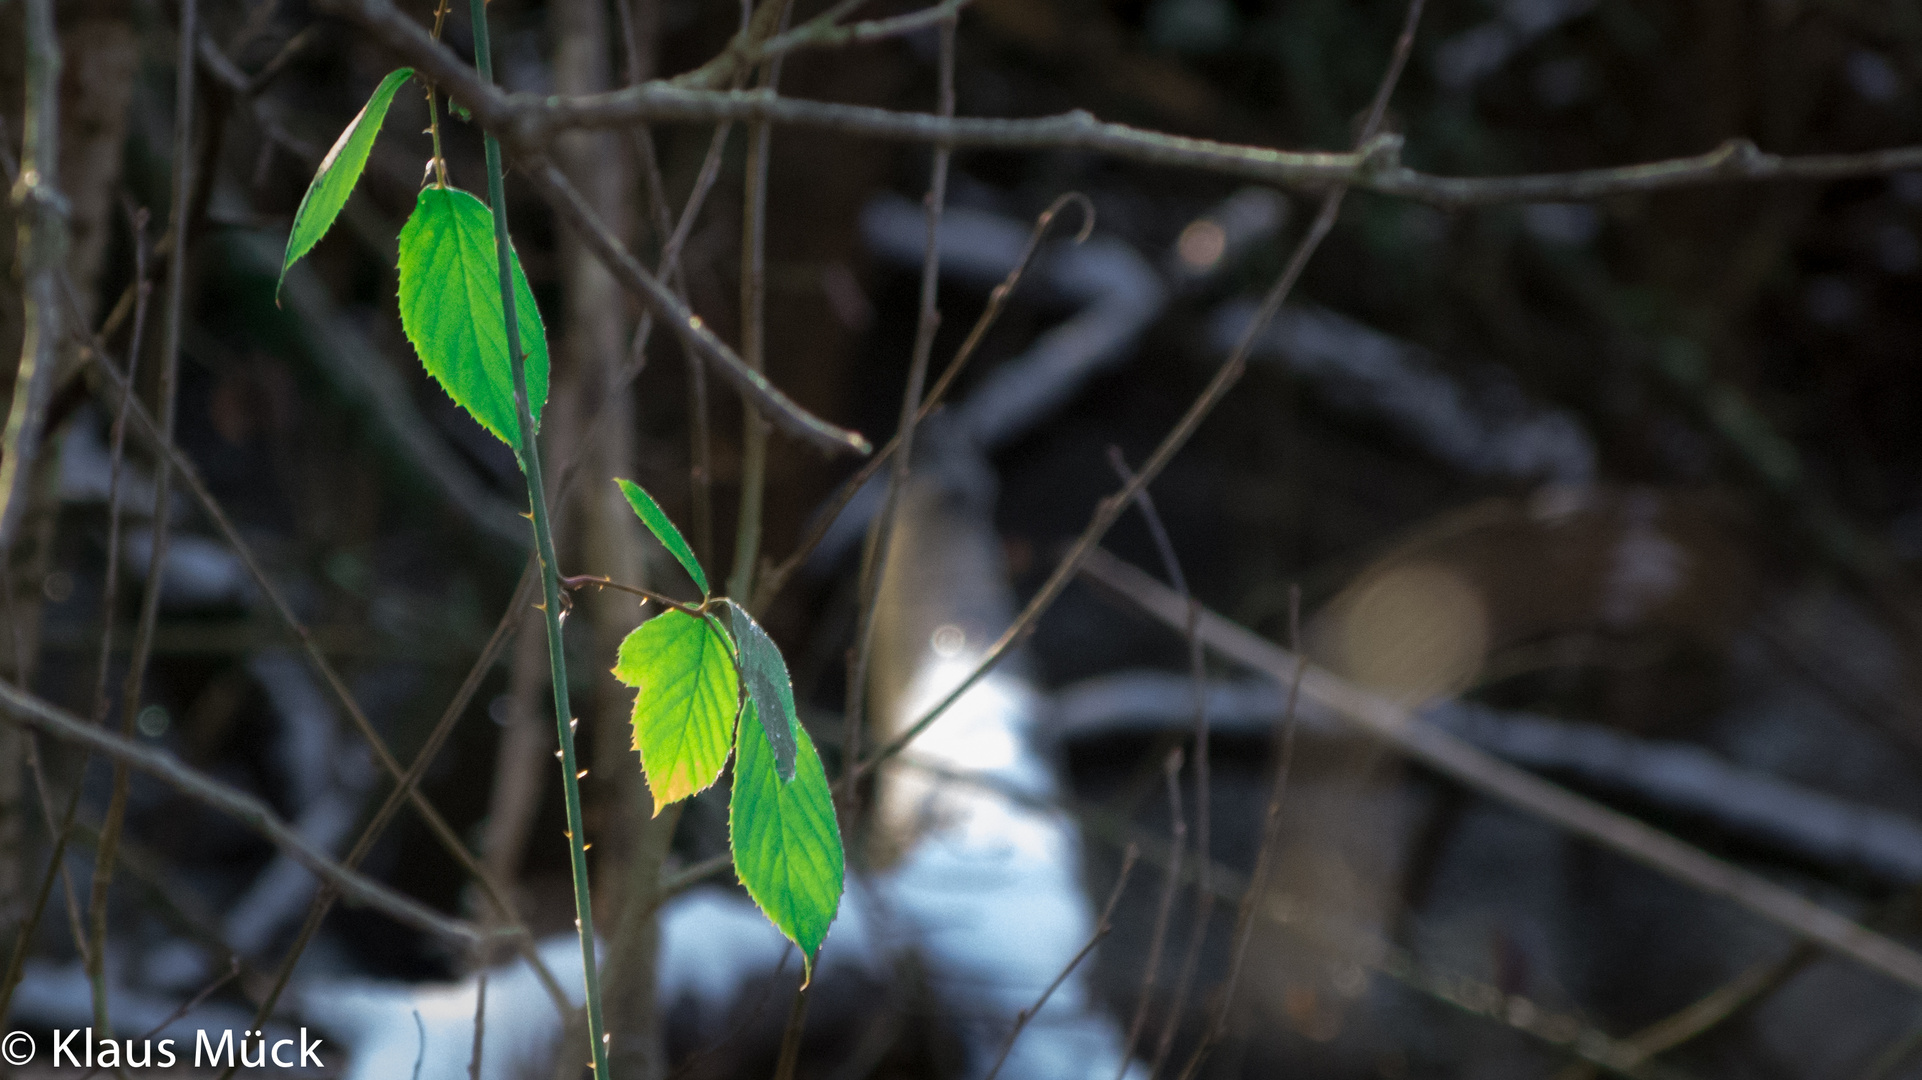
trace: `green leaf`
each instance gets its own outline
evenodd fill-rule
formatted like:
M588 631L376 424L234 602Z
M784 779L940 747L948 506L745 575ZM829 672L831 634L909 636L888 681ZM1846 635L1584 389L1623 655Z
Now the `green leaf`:
M616 482L639 518L662 544L677 560L700 590L704 598L709 595L709 584L703 570L682 535L649 494L638 485L626 479L616 478Z
M773 750L760 722L739 725L736 768L730 805L730 839L738 878L770 921L801 948L809 975L816 955L836 914L843 888L844 856L831 793L817 752L804 728L796 726L797 746L796 770L792 783L783 783L778 776Z
M778 648L766 633L738 603L729 599L727 603L730 629L739 650L740 667L751 700L773 750L777 774L783 784L795 778L796 741L794 734L799 725L788 671Z
M399 296L403 328L427 369L452 398L490 432L520 451L519 428L501 299L492 214L480 200L461 190L430 187L420 192L416 208L400 233ZM547 394L549 360L543 323L516 254L512 260L515 302L531 414L537 422Z
M395 95L401 86L413 73L412 68L401 68L386 76L362 110L346 128L322 161L297 211L284 256L280 279L283 283L287 271L325 235L344 206L363 171L371 149Z
M658 814L663 807L711 786L718 778L728 758L740 697L730 646L725 634L710 620L673 609L641 625L623 640L613 672L622 683L638 689L633 715L633 748L638 750Z

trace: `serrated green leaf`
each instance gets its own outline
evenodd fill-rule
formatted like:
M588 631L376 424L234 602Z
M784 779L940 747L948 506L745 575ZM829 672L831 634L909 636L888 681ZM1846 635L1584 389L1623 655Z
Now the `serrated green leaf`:
M700 590L704 598L709 595L709 583L702 568L679 531L650 495L638 485L626 479L615 479L633 510L650 531L677 560Z
M492 214L482 201L458 189L429 187L420 193L415 210L400 233L399 296L403 328L427 369L453 399L491 433L519 451L519 428L502 306ZM549 360L544 325L516 253L512 262L517 323L525 360L525 378L536 429L547 394Z
M740 669L745 681L750 699L763 726L775 756L777 775L784 784L795 778L796 741L795 732L799 727L789 674L779 649L766 633L738 603L728 600L727 604L730 630L739 650Z
M728 758L739 701L738 681L728 640L713 621L673 609L642 624L623 640L613 672L622 683L638 689L633 715L633 746L638 752L655 804L655 811L707 788L717 780Z
M386 76L361 111L345 129L322 161L297 211L283 259L280 280L284 281L287 271L325 235L344 206L362 173L374 142L396 93L413 73L412 68L401 68Z
M794 779L784 784L777 775L774 753L761 724L744 722L739 727L735 774L730 805L730 837L737 877L772 923L801 949L808 972L836 914L843 888L844 855L831 792L817 752L804 728L796 725L797 751Z

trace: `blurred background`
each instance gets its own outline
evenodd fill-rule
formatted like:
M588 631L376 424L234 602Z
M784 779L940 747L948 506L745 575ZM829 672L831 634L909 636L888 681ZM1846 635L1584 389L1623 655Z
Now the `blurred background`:
M1723 184L1595 201L1454 210L1356 192L1232 392L1150 490L1195 600L1283 645L1298 590L1301 646L1319 663L1489 750L1906 942L1922 935L1922 364L1922 171L1821 183ZM829 944L797 1076L983 1076L1014 1012L1087 938L1135 840L1145 852L1068 996L1107 1073L1176 1075L1223 1016L1199 1076L1922 1077L1922 997L1738 909L1433 773L1304 709L1237 986L1236 900L1259 860L1286 688L1210 655L1204 662L1213 769L1207 833L1224 899L1208 908L1188 886L1161 905L1177 812L1196 866L1192 680L1183 635L1087 581L1070 586L1000 677L1010 791L904 765L872 781L842 819L862 925L908 910L885 947ZM203 0L176 441L397 758L410 762L508 610L529 547L515 462L428 379L399 329L393 247L431 154L419 84L403 89L342 221L275 293L288 225L319 159L397 58L302 0ZM1094 210L1088 241L1069 207L926 429L881 594L868 710L883 733L925 701L931 665L980 654L1119 483L1111 455L1138 466L1216 370L1316 210L1316 196L1071 151L959 152L949 181L934 369L954 356L1044 208L1072 190ZM1922 142L1922 6L1845 0L1432 0L1387 119L1412 167L1464 176L1560 171L1699 154L1734 136L1781 155L1864 151ZM1033 117L1077 108L1150 129L1281 148L1348 148L1405 14L1400 0L973 0L958 21L957 113ZM675 565L626 517L608 476L635 478L684 526L716 580L735 557L742 410L723 382L696 389L678 343L656 335L633 382L616 381L642 314L510 169L510 221L556 357L548 459L584 463L556 500L563 568L686 594ZM219 529L175 479L153 656L130 716L139 739L267 802L318 846L345 853L390 787L362 738ZM765 263L767 374L807 409L883 442L896 428L919 304L928 149L782 127L771 134ZM105 965L119 1029L248 1027L300 925L315 884L246 828L138 774L110 897ZM81 715L93 715L105 625L114 723L154 541L156 456L134 437L115 479L111 401L79 347L67 349L28 515L6 565L5 677ZM97 329L158 258L172 171L177 6L164 0L62 0L61 163L79 308ZM537 622L490 663L420 787L542 935L572 932L571 896ZM658 999L625 1006L658 1018L632 1076L770 1074L798 965L755 931L725 873L662 906ZM650 267L666 243L654 196L678 218L706 163L719 166L672 279L722 338L740 341L745 131L668 125L564 137L555 158ZM344 1050L327 1072L393 1076L419 1057L410 1010L450 994L449 1047L471 1038L475 958L366 908L340 907L321 925L274 1023L329 1031ZM492 12L499 79L509 90L575 94L694 69L725 46L743 11L719 0L497 0ZM652 842L674 871L726 851L726 790L699 796L662 836L621 729L633 698L607 672L636 604L582 591L568 631L604 928L620 920L627 863ZM939 908L965 888L903 876L951 819L1009 801L1048 827L1049 888L1066 890L1041 981L996 997L993 945L941 943L942 926L1013 919L1038 895L1004 891ZM832 778L842 769L869 492L763 607ZM67 871L26 950L13 1027L74 1027L94 1015L65 893L84 911L112 772L45 738L35 758L54 794L81 793ZM922 112L936 105L938 38L934 33L787 57L782 94ZM857 466L773 435L760 556L786 560ZM469 876L410 809L365 854L364 872L442 912L487 916ZM1 857L9 933L39 887L50 849L35 786L13 779ZM21 148L22 3L0 6L0 109L12 155ZM526 1060L488 1075L549 1075L559 1017L525 978ZM1165 580L1146 517L1130 511L1103 546ZM478 131L444 124L452 182L483 190ZM0 355L18 352L22 297L16 274L0 282ZM158 401L160 278L134 380ZM122 314L104 341L123 371L135 320ZM444 36L465 57L472 37L458 10ZM978 760L979 731L938 761ZM234 970L184 1021L174 1009ZM428 1066L465 1076L466 1051ZM859 18L915 10L875 0Z

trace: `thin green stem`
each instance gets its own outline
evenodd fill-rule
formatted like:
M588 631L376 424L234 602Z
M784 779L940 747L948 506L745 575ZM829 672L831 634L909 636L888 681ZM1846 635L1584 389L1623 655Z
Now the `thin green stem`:
M570 852L592 1062L597 1080L609 1080L602 1013L602 999L596 955L579 776L567 682L561 624L561 597L557 564L543 482L536 429L529 398L513 289L512 258L504 192L502 158L498 141L490 132L485 139L488 196L493 215L505 330L518 415L518 454L528 487L541 577L557 731L560 748ZM482 80L492 86L491 48L484 0L470 0L477 69Z
M427 85L426 97L430 116L429 130L432 142L432 163L435 173L435 187L445 189L448 185L447 169L442 147L440 117L437 99L437 85L430 80ZM435 9L432 36L437 42L441 39L445 18L449 11L449 0L439 0Z

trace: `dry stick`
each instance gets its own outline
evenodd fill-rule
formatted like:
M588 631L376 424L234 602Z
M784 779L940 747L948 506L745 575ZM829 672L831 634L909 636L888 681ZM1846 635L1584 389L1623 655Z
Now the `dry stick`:
M1292 766L1297 726L1299 690L1307 662L1303 655L1293 674L1280 729L1277 762L1265 814L1255 867L1239 907L1228 975L1220 991L1210 1022L1181 1075L1181 1080L1191 1080L1197 1075L1213 1046L1224 1035L1235 992L1247 958L1259 905L1265 901L1269 877L1280 846L1281 813ZM1300 656L1300 587L1290 585L1289 618L1291 648ZM1198 609L1191 597L1188 603L1188 627L1195 627ZM1417 9L1424 0L1415 0Z
M1086 149L1130 160L1237 176L1290 189L1323 189L1338 184L1448 207L1524 202L1593 200L1613 195L1728 182L1807 181L1888 174L1922 167L1922 145L1861 153L1786 157L1760 152L1750 140L1734 138L1701 155L1624 166L1559 173L1480 178L1434 176L1399 165L1399 137L1381 136L1354 152L1286 151L1174 135L1100 121L1084 110L1035 119L954 118L783 98L756 93L686 89L658 80L622 91L578 98L503 93L481 85L470 67L432 41L388 0L325 0L326 10L351 20L445 86L486 127L501 132L523 155L532 153L557 130L573 127L618 127L636 123L749 121L766 120L876 138L1008 150Z
M770 39L758 48L758 59L764 59L803 49L838 47L873 43L913 34L926 29L956 22L962 9L968 6L973 0L944 0L939 4L896 16L837 26L818 19L809 24Z
M690 481L697 558L713 559L712 464L706 367L692 350L683 349L689 375L690 443ZM732 124L717 125L685 209L671 233L661 256L661 273L684 299L687 292L684 276L679 267L679 257L705 198L718 178ZM655 325L652 309L645 311L635 337L634 356L644 355L647 338Z
M488 976L486 967L482 966L479 974L471 1056L469 1070L469 1080L480 1080L482 1063L485 1026L485 1013Z
M341 866L302 836L262 801L197 771L174 757L92 724L10 684L0 682L0 709L18 722L104 754L152 776L198 802L229 815L282 850L313 874L339 888L347 899L379 911L405 925L466 945L480 940L486 935L470 923L440 914L382 884Z
M1122 1080L1126 1076L1133 1053L1143 1031L1170 924L1174 901L1180 890L1184 857L1187 845L1187 831L1180 788L1180 775L1183 766L1181 749L1177 747L1169 753L1164 767L1171 817L1169 861L1164 871L1164 884L1159 901L1136 1008L1122 1050L1115 1080Z
M785 1025L773 1080L794 1080L808 1006L808 984L804 983L795 993Z
M839 21L862 5L865 0L842 0L796 28L757 42L745 26L721 53L694 70L668 80L676 86L715 88L726 86L743 70L749 69L770 58L798 50L871 43L916 32L955 16L972 0L951 0L899 16L844 25Z
M1200 607L1192 596L1171 539L1146 487L1142 486L1134 499L1145 521L1171 584L1184 597L1191 615L1183 631L1187 644L1194 709L1197 795L1196 799L1197 909L1173 998L1173 1005L1159 1041L1149 1076L1157 1074L1169 1054L1194 979L1216 901L1212 886L1210 749L1203 656L1198 636L1193 631ZM1135 479L1117 446L1109 446L1110 464L1124 485Z
M410 766L363 829L341 864L349 870L355 869L371 850L403 803L413 797L421 777L434 760L511 637L512 619L501 620ZM296 965L340 894L338 890L324 885L312 899L296 937L286 951L268 992L261 998L254 1024L255 1029L262 1029L289 982ZM564 1013L571 1007L556 978L531 948L531 938L516 920L505 928L521 946L520 950L558 1010ZM522 611L532 600L534 581L531 561L509 602L509 613Z
M171 1012L166 1018L132 1042L148 1042L162 1030L185 1017L227 983L239 977L242 970L238 957L232 957L229 970L198 991L194 996ZM100 1072L103 1066L94 1068L82 1076L79 1080L89 1080Z
M136 399L126 406L142 435L180 478L237 557L276 614L298 640L308 661L321 675L389 776L399 783L407 775L329 661L319 649L307 627L300 621L209 489L191 461L172 441L161 436L159 426ZM440 813L417 790L403 786L399 788L439 842L481 886L484 897L495 907L522 953L539 974L545 971L513 902L498 889ZM97 348L95 370L100 372L116 407L128 400L130 389ZM552 976L543 975L543 982L550 982Z
M1058 214L1071 203L1082 209L1082 224L1073 241L1082 244L1091 234L1096 219L1093 204L1080 192L1070 192L1058 197L1036 220L1026 244L1005 279L990 292L988 303L967 337L922 402L915 417L917 423L932 414L998 318ZM794 572L802 565L824 539L831 526L865 484L889 462L900 446L899 433L866 461L854 475L844 482L815 518L810 530L787 558L763 577L754 598L754 610L766 610Z
M0 455L0 558L10 559L12 542L24 515L33 463L37 456L59 359L57 349L63 336L56 278L65 259L67 203L58 186L59 86L62 63L52 0L27 0L24 7L23 33L26 57L25 104L21 174L12 194L20 214L18 250L23 306L23 339Z
M1634 818L1602 806L1496 758L1419 719L1407 707L1356 687L1311 664L1301 679L1301 694L1431 769L1470 788L1572 832L1697 889L1728 900L1814 944L1851 959L1911 987L1922 988L1922 955L1790 890L1712 856ZM1300 659L1205 608L1198 628L1205 644L1223 657L1286 683ZM1082 572L1170 626L1179 625L1185 614L1174 594L1137 569L1103 552L1088 561Z
M862 775L905 748L1032 632L1042 613L1051 606L1123 511L1165 467L1243 374L1250 350L1294 285L1307 261L1332 226L1339 203L1339 191L1324 200L1322 211L1297 247L1281 277L1271 289L1224 364L1131 481L1099 503L1090 522L1016 620L989 648L971 673L905 731L857 767Z
M744 169L740 310L740 353L743 363L758 375L765 372L765 248L767 188L772 126L761 122L749 128ZM726 586L730 595L746 598L752 595L761 539L765 489L768 428L751 405L744 403L739 504L733 564ZM761 68L761 89L772 93L777 87L782 64L778 57ZM778 13L777 19L784 29L792 9L792 0L766 0Z
M1118 879L1107 901L1096 927L1088 940L1048 985L1033 1005L1021 1010L1007 1039L1003 1045L994 1065L983 1080L993 1080L999 1074L1016 1042L1028 1024L1041 1010L1054 993L1111 930L1113 914L1140 854L1138 847L1130 843L1125 851Z
M1622 1048L1621 1065L1636 1069L1650 1060L1708 1032L1777 987L1819 955L1807 942L1798 942L1780 957L1754 963L1723 985L1619 1042ZM1558 1073L1555 1080L1587 1080L1595 1075L1596 1063L1581 1060Z
M668 1076L665 1080L682 1080L696 1071L700 1064L724 1047L734 1042L758 1019L773 996L776 983L793 954L795 947L791 941L784 941L782 954L764 981L765 985L748 1008L734 1010L738 1018L720 1038L688 1055Z
M644 181L653 227L663 246L657 272L685 300L687 293L684 277L678 272L678 254L698 213L698 208L718 174L723 150L732 124L717 125L678 228L669 206L651 129L644 125L629 129ZM690 481L694 546L697 559L711 559L713 546L711 496L711 449L708 425L706 372L698 357L683 349L689 376ZM655 60L652 49L643 45L639 23L627 0L617 0L614 6L620 19L629 85L639 85L652 75ZM645 361L645 349L654 325L651 309L644 311L630 347L629 368L637 373ZM649 25L650 36L658 33L658 27Z
M163 307L159 439L171 445L175 426L187 271L186 252L194 185L195 44L198 38L197 0L181 0L179 17L169 225L177 240L168 254L168 285ZM132 735L157 620L168 544L172 473L171 459L166 456L157 464L148 574L123 691L121 731L124 737ZM130 775L126 761L115 761L108 809L97 849L90 901L89 981L95 994L94 1019L97 1029L110 1030L105 983L104 959L110 886L119 837L124 823Z
M77 901L65 857L80 803L82 784L76 781L63 811L56 818L48 817L48 827L54 831L48 865L29 916L20 925L13 954L0 989L0 1016L5 1016L22 973L25 951L38 929L56 873L60 876L76 947L85 966L89 955L85 932L81 929ZM127 411L124 406L116 415L111 437L108 501L109 521L106 564L103 581L101 644L91 714L94 723L105 724L109 708L108 685L118 593L121 522L120 485L123 473ZM128 205L129 223L134 245L135 280L131 287L135 298L131 339L128 352L128 383L134 382L143 340L151 282L148 277L147 210ZM83 757L77 775L83 777L90 763L90 755Z
M1032 632L1042 613L1053 603L1130 502L1157 477L1244 373L1249 352L1260 334L1266 329L1312 256L1335 222L1346 187L1336 187L1325 196L1320 212L1295 249L1279 280L1271 289L1218 372L1144 464L1134 479L1098 504L1092 520L1017 619L988 649L977 667L938 703L873 757L859 765L863 773L904 748L1000 662L1011 649ZM1400 40L1372 104L1360 138L1368 142L1385 109L1385 104L1405 64L1412 40L1412 31L1425 0L1412 0Z
M685 346L719 372L766 417L798 439L830 452L849 451L865 455L873 449L863 436L822 421L797 405L762 375L748 368L670 288L643 267L617 238L613 236L557 168L542 157L522 161L524 174L534 183L561 218L568 223L626 287L637 293L658 318L673 328Z
M1257 913L1287 932L1299 935L1364 967L1387 976L1418 993L1521 1032L1633 1080L1661 1080L1662 1075L1683 1080L1676 1072L1651 1065L1627 1071L1619 1064L1629 1056L1624 1044L1572 1015L1558 1015L1532 1001L1454 973L1425 970L1405 952L1389 944L1346 933L1331 933L1318 923L1287 917L1273 906L1263 906ZM1072 816L1093 836L1115 848L1138 847L1147 861L1166 870L1173 858L1161 839L1134 828L1097 807L1066 796L1041 797L1001 779L955 769L907 754L900 764L948 781L975 786L1016 806ZM1246 886L1234 869L1216 862L1213 874L1217 899L1239 904ZM1176 626L1179 620L1170 616L1166 624Z
M728 380L764 417L793 436L829 453L848 452L867 455L873 447L858 433L829 424L800 407L759 373L752 370L671 290L639 264L620 241L609 232L560 171L520 140L510 140L509 147L558 214L567 221L621 282L638 294L654 315L670 327L690 351ZM471 95L475 100L499 98L498 91L383 0L377 0L380 10L374 14L392 17L389 21L362 20L364 26L384 41L391 33L417 49L423 44L432 61L421 69L464 105ZM469 87L474 93L455 93L455 85Z
M940 236L952 150L940 145L934 152L929 189L925 198L926 236L920 293L920 307L907 384L903 392L896 436L889 442L895 451L881 510L869 524L858 581L858 615L854 644L848 659L844 733L844 761L859 762L867 688L881 584L887 566L899 502L910 476L914 444L927 370L941 316L937 306L940 271ZM939 114L951 117L955 107L955 22L952 17L940 23ZM851 768L842 771L839 796L847 813L855 813L857 773Z

